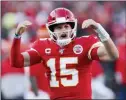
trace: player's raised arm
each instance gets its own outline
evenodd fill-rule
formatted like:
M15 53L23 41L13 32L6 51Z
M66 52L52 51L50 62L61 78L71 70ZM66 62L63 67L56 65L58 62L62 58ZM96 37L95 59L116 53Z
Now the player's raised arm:
M98 23L91 19L87 19L89 20L85 20L82 24L82 28L86 28L91 27L95 30L101 42L102 45L103 43L103 46L99 46L98 51L97 49L97 54L98 56L101 61L109 61L117 59L119 56L118 50L117 49L115 45L109 35L102 26Z
M28 50L28 52L26 52L20 53L20 48L21 36L25 30L26 30L27 26L31 25L32 23L28 21L23 21L25 22L20 23L17 28L16 31L14 39L12 45L11 50L10 54L11 52L10 59L12 68L13 67L23 67L32 65L40 62L41 61L41 57L38 55L37 51L33 50Z

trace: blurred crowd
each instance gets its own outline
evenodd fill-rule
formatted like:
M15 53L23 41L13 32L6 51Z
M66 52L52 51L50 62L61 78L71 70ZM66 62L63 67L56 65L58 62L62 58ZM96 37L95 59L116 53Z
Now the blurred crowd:
M81 30L81 26L82 22L86 19L94 19L95 21L100 23L106 30L110 35L112 39L116 45L119 51L120 56L118 60L113 62L94 62L93 71L93 78L95 83L91 84L94 85L93 90L94 94L94 98L98 99L99 98L108 98L112 99L113 98L124 99L126 95L126 5L125 7L126 3L125 1L98 1L100 2L94 1L85 1L87 2L81 1L50 1L46 2L42 1L2 1L1 6L2 10L1 11L1 30L1 38L2 48L1 52L2 70L1 72L2 76L2 96L5 98L12 98L16 97L21 98L21 95L28 94L25 92L29 91L29 86L31 86L27 78L28 78L29 74L28 73L29 69L19 68L11 68L10 66L9 57L11 44L14 36L15 30L18 24L19 23L25 20L28 20L32 22L31 26L27 28L27 31L23 34L21 42L21 51L23 51L27 49L31 44L33 42L37 39L42 38L49 37L49 35L46 29L45 24L47 22L48 14L54 9L58 7L65 7L71 10L75 15L78 21L77 37L78 36L79 37L83 35L89 35L94 31L90 29ZM97 84L96 81L101 82L101 80L105 87L101 86L98 82ZM15 88L15 91L18 91L19 93L15 92L13 93L12 94L13 88ZM6 79L10 77L11 75L11 77L10 81ZM45 87L39 87L43 90L44 90ZM49 92L48 88L44 91ZM99 86L103 87L102 89L98 88ZM39 78L39 74L37 73L36 77L38 76ZM13 86L13 84L17 84L17 86ZM24 81L24 77L25 79L27 81ZM25 87L23 88L18 88L20 87ZM35 70L33 66L33 70ZM44 79L44 81L42 83L46 81Z

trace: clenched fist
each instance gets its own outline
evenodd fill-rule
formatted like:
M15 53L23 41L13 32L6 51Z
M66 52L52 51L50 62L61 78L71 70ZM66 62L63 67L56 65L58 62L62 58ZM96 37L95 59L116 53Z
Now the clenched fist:
M97 29L98 27L97 28L98 24L98 23L91 19L86 19L88 20L84 20L82 24L82 28L84 29L90 27L94 28L92 29Z
M16 33L16 35L20 35L26 30L27 26L31 25L32 23L29 21L25 21L21 23L17 26Z

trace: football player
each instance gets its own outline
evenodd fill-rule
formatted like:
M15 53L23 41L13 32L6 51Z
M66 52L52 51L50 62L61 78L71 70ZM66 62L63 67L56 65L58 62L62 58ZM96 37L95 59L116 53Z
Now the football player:
M32 24L28 21L25 21L19 24L17 28L12 46L11 51L11 65L17 67L22 67L29 66L33 65L37 63L43 62L45 67L46 67L46 74L50 83L50 87L53 94L51 95L51 99L91 99L92 94L91 89L91 69L90 65L93 60L110 61L117 59L119 57L117 49L109 35L102 26L98 23L91 19L89 19L85 20L82 24L82 28L85 29L85 28L92 27L97 34L93 34L89 36L83 36L78 38L76 37L77 23L77 19L75 18L73 13L69 10L65 8L56 8L49 14L48 21L46 24L46 26L49 32L50 38L41 39L34 42L33 46L28 50L25 52L20 53L20 45L21 35L25 30L28 26Z

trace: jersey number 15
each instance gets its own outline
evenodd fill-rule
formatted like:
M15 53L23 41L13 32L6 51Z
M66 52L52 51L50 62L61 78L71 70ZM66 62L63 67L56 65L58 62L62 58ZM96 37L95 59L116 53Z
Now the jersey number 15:
M51 70L51 74L50 87L59 87L59 81L61 81L61 83L64 87L69 86L76 86L77 85L79 80L78 77L78 70L74 69L76 68L66 69L66 65L69 64L78 64L78 58L76 57L61 57L60 60L60 64L59 62L60 66L60 76L64 76L71 75L72 77L72 79L62 78L59 80L56 79L56 59L55 58L51 58L47 61L47 65L50 69Z

